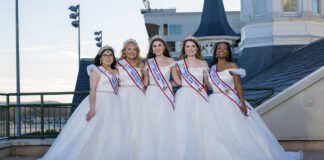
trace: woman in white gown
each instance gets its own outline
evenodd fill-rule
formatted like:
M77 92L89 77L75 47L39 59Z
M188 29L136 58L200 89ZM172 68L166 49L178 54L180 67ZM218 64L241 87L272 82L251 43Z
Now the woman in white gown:
M145 70L144 85L148 86L146 92L147 106L152 123L154 134L154 141L157 147L157 155L158 159L163 160L169 160L176 159L176 155L177 151L175 147L175 143L174 104L174 95L171 84L169 82L171 74L172 73L174 81L179 85L181 85L181 80L177 72L175 60L172 58L164 40L160 36L155 36L151 39L149 51L147 55L147 60L145 66Z
M176 93L175 117L177 142L178 156L178 160L186 160L227 159L227 151L218 140L216 136L217 130L216 125L213 124L213 119L211 113L211 109L208 103L208 96L203 84L203 80L207 81L207 75L208 65L206 61L202 60L201 50L195 37L188 37L183 41L183 45L177 65L182 81L182 86Z
M221 42L216 44L209 74L209 84L212 89L213 87L213 93L209 97L209 102L214 112L217 125L221 128L218 133L222 141L230 151L231 155L233 155L232 159L251 160L299 160L304 158L302 152L286 152L278 142L276 138L267 127L259 115L244 99L242 88L240 82L240 76L245 76L245 70L239 69L235 63L231 62L232 52L231 54L230 44L225 42Z
M109 160L122 159L122 136L121 113L120 102L117 96L118 88L118 81L116 76L117 72L116 67L116 60L114 54L114 50L108 46L104 46L98 53L93 64L87 67L87 71L90 78L90 96L86 97L80 104L71 116L61 132L56 139L49 150L41 159L46 160Z
M120 87L118 95L121 101L122 106L121 106L123 117L123 127L128 131L123 133L123 140L124 154L123 159L128 160L151 160L156 158L156 148L153 139L153 131L152 127L145 103L146 98L145 96L144 85L142 81L142 77L144 68L143 65L142 60L139 55L140 55L140 51L137 42L133 39L129 39L124 42L123 48L121 52L121 56L117 67L119 71L120 81Z

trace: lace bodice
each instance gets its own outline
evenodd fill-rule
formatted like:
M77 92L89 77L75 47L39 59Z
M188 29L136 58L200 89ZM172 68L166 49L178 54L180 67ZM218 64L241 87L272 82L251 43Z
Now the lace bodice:
M233 72L232 73L240 75L242 77L246 76L244 75L246 74L244 69L227 69L221 72L217 72L219 77L221 77L219 78L233 89L235 88L234 84L234 80L232 74L229 72ZM209 82L213 89L213 93L220 92L218 88L216 86L212 81L209 75L208 78Z
M114 91L109 80L107 76L106 76L100 71L99 70L96 66L92 64L92 65L87 66L87 72L90 77L90 75L91 72L95 72L99 74L100 76L100 77L97 87L96 91L99 92L114 92Z
M120 86L136 86L136 85L128 74L121 66L117 66L117 67L119 71L119 75L120 83L119 81ZM140 76L142 75L141 72L140 68L138 67L139 68L135 68L140 75Z
M203 76L204 70L206 70L209 68L195 68L189 67L189 69L188 69L192 76L193 75L202 85L203 83ZM189 86L190 86L183 77L184 76L181 76L182 82L182 86L186 87Z
M168 66L159 66L159 68L164 77L167 82L169 82L171 74L171 67L172 67L177 63L173 63ZM156 81L155 81L153 76L151 72L149 71L149 84L152 85L156 85ZM149 70L148 68L147 66L144 68Z

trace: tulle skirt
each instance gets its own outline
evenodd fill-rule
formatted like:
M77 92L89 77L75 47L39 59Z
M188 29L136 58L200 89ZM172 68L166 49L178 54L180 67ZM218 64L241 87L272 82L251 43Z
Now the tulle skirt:
M124 151L123 160L149 160L156 159L156 147L154 143L153 132L151 121L147 111L146 102L146 98L144 94L143 94L141 90L134 86L135 87L119 87L119 97L121 101L122 105L121 107L122 109L123 125L122 125L125 130L123 134L123 147Z
M239 107L227 97L221 93L214 93L209 96L209 102L213 112L217 124L215 124L221 128L218 133L219 136L225 146L230 149L231 155L239 156L231 159L240 158L238 159L253 160L298 160L303 159L303 152L286 152L283 148L278 142L276 138L268 128L262 119L256 111L246 101L246 105L250 107L249 117L244 116Z
M154 138L154 142L157 148L157 155L158 159L163 160L176 160L177 150L175 147L175 121L174 112L172 104L160 89L158 86L149 86L146 91L148 113L149 113L153 128Z
M123 131L122 128L121 105L119 99L114 93L106 92L97 92L96 97L96 104L95 108L96 112L95 116L88 122L86 120L86 115L90 109L90 103L89 96L84 99L71 116L61 132L56 139L46 154L42 158L42 160L104 160L111 160L122 159L122 135Z
M194 89L187 87L181 87L176 93L176 103L175 116L177 141L178 157L179 160L211 160L222 159L227 160L230 156L228 151L226 147L222 144L217 135L219 128L215 125L215 121L212 116L210 107L207 101L197 93Z

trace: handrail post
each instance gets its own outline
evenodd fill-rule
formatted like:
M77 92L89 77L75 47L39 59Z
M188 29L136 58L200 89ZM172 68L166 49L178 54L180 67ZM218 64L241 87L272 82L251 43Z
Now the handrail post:
M44 96L45 95L41 94L41 136L43 139L44 135Z
M10 134L10 109L9 104L10 106L10 100L9 102L10 98L8 94L7 93L6 98L7 103L5 104L7 104L7 108L6 112L7 116L6 119L7 117L6 124L6 133L9 140Z

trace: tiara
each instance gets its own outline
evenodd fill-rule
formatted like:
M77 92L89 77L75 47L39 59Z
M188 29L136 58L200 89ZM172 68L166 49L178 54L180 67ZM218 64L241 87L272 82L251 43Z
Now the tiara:
M150 38L152 39L149 40L150 44L156 39L160 39L164 41L164 40L161 36L157 35L154 36Z
M134 43L137 47L138 45L138 44L136 40L132 38L131 38L127 39L127 40L123 42L123 48L124 48L130 43Z
M222 43L223 42L228 43L232 45L233 42L231 40L221 39L220 40L216 40L216 43Z
M192 40L198 43L198 39L195 37L191 35L187 36L184 40L184 41L187 40Z
M112 50L114 53L114 48L108 45L106 45L102 47L98 52L98 54L102 54L104 52L102 51L108 50Z

